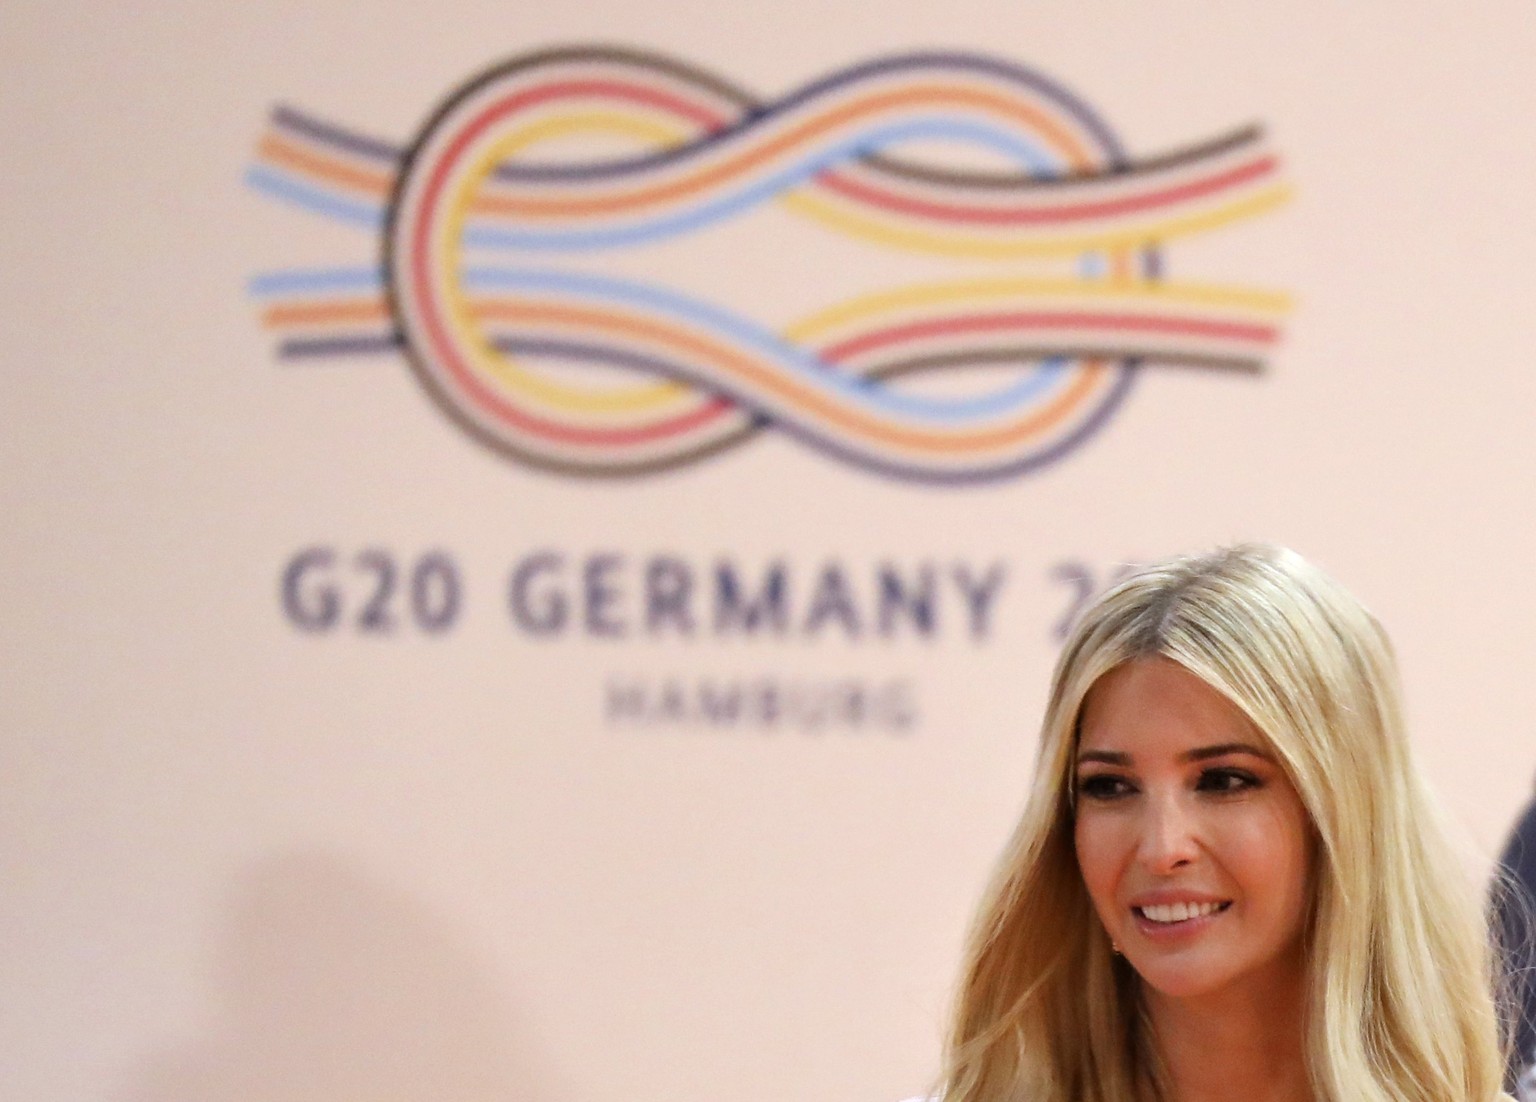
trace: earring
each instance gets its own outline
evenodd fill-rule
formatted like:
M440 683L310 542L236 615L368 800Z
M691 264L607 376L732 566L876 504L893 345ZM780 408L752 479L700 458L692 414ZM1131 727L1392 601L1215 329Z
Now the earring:
M1112 953L1116 956L1122 955L1118 945L1112 938L1111 945Z

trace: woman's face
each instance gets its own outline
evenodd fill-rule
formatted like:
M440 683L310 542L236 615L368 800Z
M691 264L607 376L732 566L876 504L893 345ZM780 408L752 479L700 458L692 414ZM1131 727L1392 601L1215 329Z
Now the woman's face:
M1303 937L1311 895L1313 832L1300 798L1266 740L1233 703L1171 659L1155 658L1132 661L1107 673L1091 688L1082 710L1076 769L1075 848L1085 885L1104 928L1139 975L1156 992L1179 998L1236 992L1244 984L1261 996L1270 984L1296 985L1302 977Z

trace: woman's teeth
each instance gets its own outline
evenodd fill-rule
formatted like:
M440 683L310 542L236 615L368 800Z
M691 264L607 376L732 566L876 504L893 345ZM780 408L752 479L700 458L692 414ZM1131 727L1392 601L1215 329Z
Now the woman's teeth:
M1188 903L1180 903L1161 905L1150 905L1134 909L1147 920L1158 923L1174 923L1215 913L1228 907L1228 902Z

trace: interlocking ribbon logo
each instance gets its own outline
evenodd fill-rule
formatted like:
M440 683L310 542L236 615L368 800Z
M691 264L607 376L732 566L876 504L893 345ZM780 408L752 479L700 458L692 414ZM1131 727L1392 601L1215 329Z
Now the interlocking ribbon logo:
M274 112L247 181L260 191L383 235L382 267L273 272L252 281L285 359L404 349L427 388L448 412L488 443L534 466L583 475L630 475L669 469L724 450L771 426L835 457L888 475L940 483L995 479L1038 468L1068 453L1111 417L1146 362L1256 370L1278 339L1284 294L1168 281L1161 270L1167 242L1268 211L1289 195L1275 155L1256 126L1153 159L1131 160L1096 114L1063 87L1019 65L977 56L923 53L853 65L771 103L669 59L616 49L569 49L526 56L483 73L449 97L407 152L282 107ZM655 283L562 268L558 258L596 255L702 231L766 203L879 246L949 258L966 277L898 288L836 304L781 331ZM909 376L1014 364L1005 382L986 392L938 396L902 386ZM1006 171L963 169L899 158L900 147L935 141L976 147L1015 166ZM621 140L644 151L575 162L548 159L542 150L593 137Z

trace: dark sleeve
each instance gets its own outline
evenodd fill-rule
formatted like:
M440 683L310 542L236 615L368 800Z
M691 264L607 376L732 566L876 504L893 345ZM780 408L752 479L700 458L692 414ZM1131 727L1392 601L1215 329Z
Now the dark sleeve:
M1504 952L1515 1024L1511 1082L1536 1059L1536 926L1532 920L1536 912L1536 800L1532 801L1517 823L1505 848L1500 862L1509 879L1506 891L1495 891L1494 927Z

